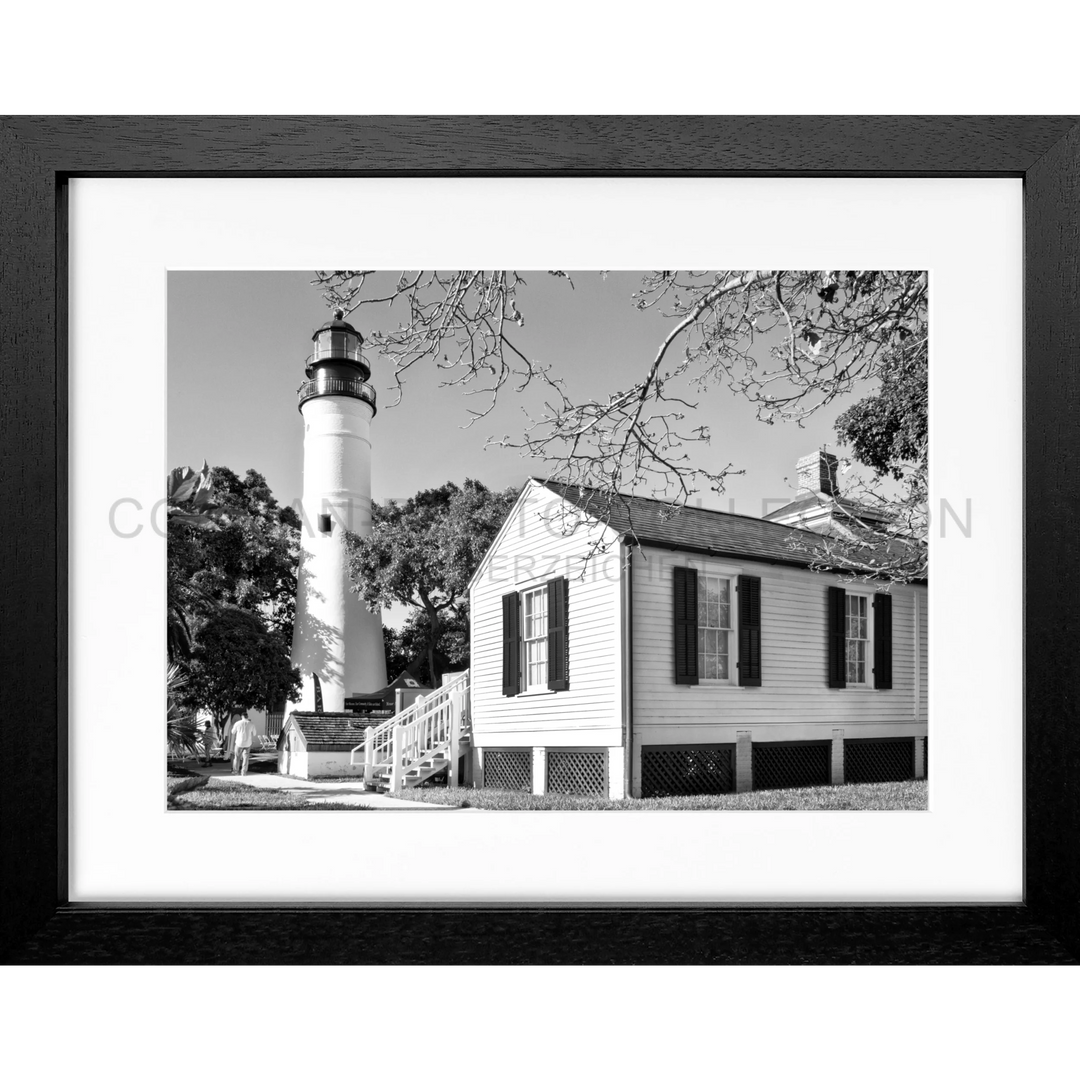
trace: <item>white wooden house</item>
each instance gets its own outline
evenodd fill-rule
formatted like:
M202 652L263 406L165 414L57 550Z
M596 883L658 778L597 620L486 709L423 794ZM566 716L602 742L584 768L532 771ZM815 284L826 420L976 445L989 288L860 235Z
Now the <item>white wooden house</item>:
M596 492L532 480L525 487L470 586L472 775L475 783L534 791L560 790L623 797L903 778L924 775L927 722L927 584L893 585L888 591L808 569L806 546L815 534L771 521L691 507L671 517L661 502L637 498L615 503L600 523Z

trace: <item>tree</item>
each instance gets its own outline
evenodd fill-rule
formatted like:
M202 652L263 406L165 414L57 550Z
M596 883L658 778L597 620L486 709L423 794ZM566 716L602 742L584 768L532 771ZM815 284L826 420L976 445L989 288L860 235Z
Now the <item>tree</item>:
M227 720L233 713L267 707L269 703L284 698L294 702L299 699L300 673L290 664L289 643L279 631L268 629L258 615L235 607L223 606L210 616L198 632L180 695L181 703L192 712L203 709L210 713L220 735Z
M166 491L167 512L169 520L202 528L212 526L220 517L221 511L213 490L213 474L204 458L202 468L198 473L186 466L174 468L167 476Z
M186 466L172 469L166 479L167 534L177 539L181 534L181 527L204 529L216 528L221 513L212 493L213 482L210 469L205 460L199 473ZM213 600L180 571L179 561L169 557L167 564L167 651L170 662L186 660L190 655L193 622L198 612L206 612L212 606Z
M448 631L460 633L460 623L465 614L468 583L517 498L515 489L495 493L479 482L467 479L461 488L452 482L421 492L402 503L372 507L372 529L369 537L346 533L348 566L355 590L372 609L399 603L416 609L409 633L415 637L423 627L423 647L433 679L439 676L436 652Z
M825 539L814 559L814 566L842 570L887 581L908 581L927 577L928 485L928 353L924 339L902 341L884 354L880 363L878 390L850 407L836 419L834 428L841 444L850 445L853 461L872 470L872 479L857 478L847 484L845 494L855 509L839 508L846 527L840 536Z
M224 604L259 614L268 626L290 641L295 608L296 580L299 557L300 520L292 508L279 506L262 475L250 469L242 480L230 468L217 467L207 470L205 465L197 486L192 487L192 497L205 493L197 512L181 501L176 514L170 497L167 550L171 656L182 663L199 626ZM174 477L192 470L173 470Z
M402 632L385 624L382 628L384 650L386 658L388 681L392 682L396 678L404 671L415 658L402 641Z
M388 676L391 681L417 660L421 660L417 676L421 683L434 684L428 653L428 621L426 612L418 609L412 611L400 629L384 626L383 630ZM462 598L460 606L449 609L440 615L439 652L454 666L468 666L470 652L468 606L467 598Z
M204 465L199 474L188 468L174 469L167 480L168 651L182 683L171 699L188 712L208 709L220 733L230 713L268 706L284 697L296 701L299 676L289 662L299 549L299 520L293 509L280 507L261 474L250 469L242 480L229 469Z
M517 294L525 279L514 271L406 272L391 288L375 290L374 271L321 271L314 280L330 304L349 314L366 304L404 306L404 318L396 331L371 332L369 343L391 359L400 393L405 373L416 363L432 361L447 373L446 382L478 400L473 419L490 414L503 390L541 386L546 396L540 414L531 416L522 434L494 440L497 445L517 448L546 468L550 478L601 492L595 513L635 493L668 498L674 513L704 485L719 493L734 464L707 469L693 464L685 447L711 441L708 426L693 423L694 397L710 386L721 385L753 402L763 423L800 422L848 394L876 389L893 363L925 364L928 322L928 280L926 272L861 270L791 271L648 272L631 298L638 311L657 310L673 321L639 379L601 399L575 401L551 368L526 355L513 338L524 321ZM892 539L920 545L926 530L911 532L912 516L899 513ZM905 502L925 492L925 468L915 462ZM876 419L867 412L853 414L845 431L849 437ZM895 567L897 575L922 574L917 557ZM849 553L852 566L859 565L861 545ZM877 574L881 568L866 563L865 571Z
M925 471L928 459L928 355L924 344L920 347L899 346L886 354L880 366L880 385L877 391L849 408L836 420L835 429L842 444L850 444L854 458L880 476L890 475L895 481L903 481L907 466L917 466Z

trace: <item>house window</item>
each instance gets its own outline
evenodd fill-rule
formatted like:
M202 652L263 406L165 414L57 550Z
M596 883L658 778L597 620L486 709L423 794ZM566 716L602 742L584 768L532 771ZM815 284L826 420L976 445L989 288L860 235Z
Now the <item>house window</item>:
M864 686L868 684L868 667L867 660L869 652L870 635L868 613L868 596L847 593L846 648L846 680L848 685L860 685Z
M700 679L729 681L731 676L731 633L732 623L731 612L732 580L727 577L698 573L698 671Z
M569 691L569 583L565 576L549 580L543 585L505 594L502 599L502 694L509 697L533 690Z
M851 686L880 690L892 690L892 596L879 592L871 598L868 594L849 593L841 587L829 586L827 590L827 686L836 690Z
M547 688L548 676L548 625L547 590L546 586L526 591L522 595L523 631L522 637L523 657L524 689Z
M756 687L762 686L762 638L761 577L747 575L711 575L691 567L677 565L673 568L672 595L674 675L676 684L696 686L699 682ZM837 609L841 618L845 609L841 603Z

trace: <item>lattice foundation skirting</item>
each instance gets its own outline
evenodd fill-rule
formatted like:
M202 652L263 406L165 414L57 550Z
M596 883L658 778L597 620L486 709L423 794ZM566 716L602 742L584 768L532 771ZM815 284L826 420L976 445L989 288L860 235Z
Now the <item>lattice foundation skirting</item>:
M876 783L914 779L915 771L914 755L915 751L914 739L909 737L874 739L845 739L844 750L844 763L845 783Z
M603 750L560 750L548 749L547 754L547 791L553 793L582 794L607 796L607 752Z
M829 785L831 778L830 755L832 745L828 742L803 742L765 743L754 742L752 752L752 766L753 790Z
M734 791L734 746L730 744L691 745L642 746L642 774L641 791L642 797L656 797L669 795L722 794Z
M497 750L485 749L483 755L484 787L507 790L532 792L532 750L527 749Z

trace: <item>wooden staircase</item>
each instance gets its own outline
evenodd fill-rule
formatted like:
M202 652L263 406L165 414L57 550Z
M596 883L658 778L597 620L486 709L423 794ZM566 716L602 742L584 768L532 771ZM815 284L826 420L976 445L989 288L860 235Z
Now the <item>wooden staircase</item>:
M414 787L446 771L449 766L449 753L439 753L424 763L403 767L401 779L401 788ZM383 793L393 793L389 766L376 766L372 781L366 785L375 791Z
M416 786L445 771L449 786L458 786L460 779L458 765L460 757L471 748L470 691L469 671L464 671L382 724L367 730L364 743L353 749L349 758L353 765L363 762L365 786L371 790L391 794Z

